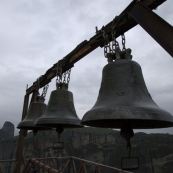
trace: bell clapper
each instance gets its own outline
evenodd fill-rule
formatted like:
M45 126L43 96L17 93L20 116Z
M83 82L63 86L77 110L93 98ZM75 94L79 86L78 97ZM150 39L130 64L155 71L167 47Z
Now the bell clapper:
M56 131L58 134L58 142L60 142L60 136L64 129L62 128L64 127L58 127L57 126Z
M38 131L38 129L34 129L33 131L34 137L35 137Z
M129 158L130 156L131 148L130 137L131 139L134 135L133 129L128 125L126 125L126 126L121 128L120 134L122 138L126 139L127 143L127 150L129 147Z
M139 159L138 157L134 157L132 156L131 158L131 146L130 137L131 139L134 135L133 129L127 124L125 125L127 126L122 127L120 132L121 138L122 136L125 140L126 138L127 146L127 150L129 147L129 152L127 157L122 157L121 160L121 166L122 170L128 170L126 171L132 170L136 170L138 169L140 164L139 163Z
M127 141L127 150L129 147L129 158L130 156L131 150L131 146L130 139L125 141Z
M53 142L53 149L63 149L64 147L64 142L60 142L60 136L63 131L63 126L59 126L56 128L56 132L58 133L58 142Z

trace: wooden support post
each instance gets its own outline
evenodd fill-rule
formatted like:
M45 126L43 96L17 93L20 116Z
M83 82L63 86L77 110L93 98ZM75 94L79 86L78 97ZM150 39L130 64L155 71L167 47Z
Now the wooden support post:
M17 152L17 159L16 157L17 162L15 166L15 168L13 172L14 173L20 173L22 164L24 158L23 157L23 153L24 139L25 135L26 137L27 131L28 130L20 130L19 135L19 142ZM24 100L23 111L22 116L22 120L24 119L27 113L29 100L29 95L25 95Z
M154 39L173 57L173 27L168 23L151 10L142 3L141 2L137 2L135 6L129 12L130 15L143 29Z
M24 142L24 138L25 138L27 134L27 130L25 130L21 129L19 133L19 142L17 152L17 159L16 157L17 162L15 166L15 168L13 172L14 173L19 173L21 172L22 164L22 162L24 166L25 164L23 152ZM23 109L22 117L21 121L22 120L26 117L28 109L29 98L29 94L26 94L24 98L24 102ZM36 93L38 92L36 91L34 91L32 95L31 101L30 104L34 101Z

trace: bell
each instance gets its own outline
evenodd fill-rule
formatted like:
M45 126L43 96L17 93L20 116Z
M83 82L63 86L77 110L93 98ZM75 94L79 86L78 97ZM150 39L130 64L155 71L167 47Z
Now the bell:
M37 96L35 101L31 103L31 105L27 114L25 118L18 124L17 128L20 129L33 130L35 134L38 130L47 130L51 128L38 127L35 127L34 124L36 119L40 117L44 112L47 106L46 105L44 102L44 98L41 96Z
M111 128L121 128L130 127L133 129L141 129L164 128L173 126L173 118L170 113L162 109L154 102L149 93L145 84L143 77L141 68L139 64L134 61L127 59L122 59L111 62L104 67L100 91L96 102L92 109L85 113L81 123L88 126L100 127Z
M42 116L36 120L35 125L38 126L52 127L56 128L57 132L60 133L62 132L64 128L73 128L82 127L84 126L80 124L80 120L77 115L74 107L73 98L73 94L65 89L59 89L57 86L57 89L53 91L52 91L48 105L46 110Z

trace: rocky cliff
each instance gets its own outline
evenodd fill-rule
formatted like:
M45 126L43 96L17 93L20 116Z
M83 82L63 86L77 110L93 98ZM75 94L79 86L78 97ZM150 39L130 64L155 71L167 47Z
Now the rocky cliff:
M0 141L7 139L15 137L14 136L14 125L10 122L5 122L2 128L1 130L0 128Z
M91 128L84 128L82 129L72 129L65 130L62 134L61 139L64 143L64 149L58 149L60 150L53 149L53 142L57 141L57 133L54 131L43 131L38 133L35 139L34 149L33 146L33 133L29 132L25 140L24 154L25 158L34 157L52 157L56 156L60 157L67 156L73 156L96 162L108 165L119 168L121 163L121 157L128 156L128 151L126 148L126 143L120 136L118 131L113 130L109 129ZM140 162L140 166L139 170L133 172L148 173L152 172L159 173L170 173L173 169L173 135L165 134L154 134L136 133L131 142L132 146L131 156L135 156L139 157ZM14 137L13 139L3 140L5 141L0 142L0 159L10 159L15 158L18 141L18 137ZM5 164L3 169L9 171L9 165Z

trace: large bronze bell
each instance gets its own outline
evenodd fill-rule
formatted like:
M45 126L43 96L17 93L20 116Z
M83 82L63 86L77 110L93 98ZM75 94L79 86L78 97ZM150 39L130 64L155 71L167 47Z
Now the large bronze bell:
M56 90L52 91L48 105L46 110L42 116L36 120L35 125L38 126L53 127L57 129L59 132L58 128L59 129L63 131L63 128L71 128L84 127L80 124L80 120L77 115L74 107L73 98L73 94L65 89L61 89L57 88Z
M92 109L86 112L82 120L82 124L90 126L98 127L117 128L130 127L134 129L143 129L162 128L169 127L173 126L173 118L170 113L162 109L154 102L149 93L145 84L142 73L140 65L134 61L126 59L122 59L111 62L104 67L100 91L96 102Z
M46 105L44 102L44 98L41 96L37 96L35 101L31 103L30 107L26 116L18 125L17 128L19 129L34 130L32 131L37 132L39 130L47 130L51 128L38 127L34 126L35 120L41 116L44 112L45 111L47 106Z

